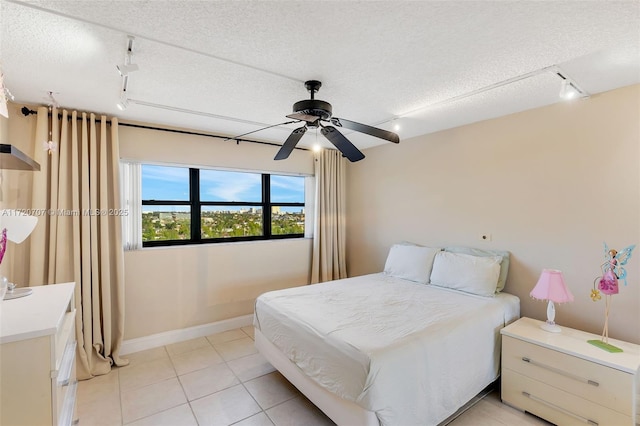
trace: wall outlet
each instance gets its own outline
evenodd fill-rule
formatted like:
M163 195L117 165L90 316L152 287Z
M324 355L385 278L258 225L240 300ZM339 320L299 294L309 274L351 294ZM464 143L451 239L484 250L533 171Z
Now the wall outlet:
M491 241L492 239L492 238L491 234L487 233L483 233L479 235L480 240L485 241Z

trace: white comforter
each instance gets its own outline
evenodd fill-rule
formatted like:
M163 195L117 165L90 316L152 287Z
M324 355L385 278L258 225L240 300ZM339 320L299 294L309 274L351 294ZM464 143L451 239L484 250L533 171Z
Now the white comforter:
M263 294L257 299L254 322L264 335L307 375L319 384L340 397L353 401L376 414L383 425L433 425L445 419L499 376L500 342L499 329L519 316L519 301L517 297L504 293L492 298L476 296L390 277L380 273L320 284L275 291Z

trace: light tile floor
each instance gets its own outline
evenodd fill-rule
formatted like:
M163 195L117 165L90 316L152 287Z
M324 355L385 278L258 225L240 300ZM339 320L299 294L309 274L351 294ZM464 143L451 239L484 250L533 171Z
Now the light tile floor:
M258 353L253 342L253 327L244 327L239 329L126 355L130 362L128 366L113 369L109 374L79 382L77 402L80 426L109 426L113 425L184 426L197 425L228 426L296 426L333 425L332 421L311 403ZM542 425L547 423L502 404L494 391L450 423L454 426L480 425L512 425L517 424Z

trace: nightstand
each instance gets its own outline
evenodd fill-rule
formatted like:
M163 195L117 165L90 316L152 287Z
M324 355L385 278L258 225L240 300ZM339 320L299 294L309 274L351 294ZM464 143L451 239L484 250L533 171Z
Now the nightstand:
M558 425L632 425L640 423L640 346L609 338L612 344L623 349L623 353L609 353L586 342L591 339L601 339L596 335L561 326L562 333L552 333L542 330L540 326L543 322L528 318L522 318L502 329L502 354L501 395L503 402L518 409L529 412Z

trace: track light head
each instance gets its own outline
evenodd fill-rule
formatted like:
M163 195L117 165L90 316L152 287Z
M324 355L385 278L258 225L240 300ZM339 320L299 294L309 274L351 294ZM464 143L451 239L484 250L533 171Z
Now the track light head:
M391 121L394 132L397 132L401 130L400 117L394 117Z
M129 100L125 97L123 96L120 101L116 105L118 109L122 111L126 110L129 104Z
M559 96L565 100L569 100L577 98L582 94L568 79L563 80Z
M125 63L115 66L122 77L127 76L130 72L134 72L140 70L137 64L132 63L133 53L133 44L135 37L131 36L127 36L127 43L124 62Z
M125 76L129 74L130 72L134 72L139 70L139 66L136 64L124 64L120 65L117 65L116 67L118 71L121 76Z
M46 100L47 99L49 107L61 108L58 102L55 97L54 98L54 92L50 91L48 91ZM58 94L58 92L55 93L56 94Z
M4 87L4 90L5 98L9 100L14 101L15 99L14 95L13 95L7 87Z

